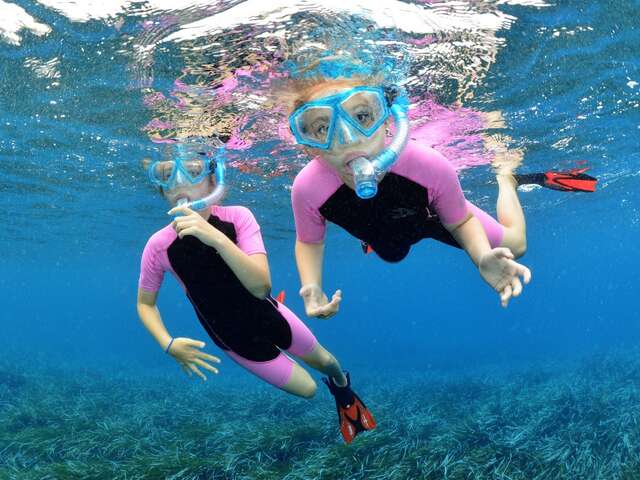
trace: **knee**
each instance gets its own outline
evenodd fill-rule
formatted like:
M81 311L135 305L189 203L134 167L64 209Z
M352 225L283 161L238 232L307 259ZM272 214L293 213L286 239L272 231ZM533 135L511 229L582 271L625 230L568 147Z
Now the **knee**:
M317 384L311 378L309 382L305 382L301 389L299 390L298 395L303 398L307 399L311 399L316 395L317 391Z

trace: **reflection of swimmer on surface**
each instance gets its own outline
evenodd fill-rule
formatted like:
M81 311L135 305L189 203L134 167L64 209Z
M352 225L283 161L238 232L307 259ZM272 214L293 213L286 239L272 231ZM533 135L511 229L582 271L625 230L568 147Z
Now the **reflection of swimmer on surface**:
M156 162L144 161L150 178L171 206L170 215L177 215L170 224L157 232L148 240L142 256L137 305L140 319L166 353L172 356L190 376L194 374L206 380L202 369L217 374L219 358L201 351L206 343L194 339L170 336L157 309L157 298L165 272L171 272L181 284L202 325L214 342L239 364L269 383L289 393L307 398L315 396L316 384L307 371L288 355L297 356L309 366L327 375L327 381L335 398L341 421L341 431L348 444L359 431L375 428L375 420L350 387L350 379L333 355L322 346L302 321L282 303L283 299L271 297L270 270L259 226L251 212L245 207L218 205L223 193L224 179L224 158L220 152L215 161L202 154L202 145L175 144L169 147L173 153L170 158Z
M361 157L372 158L382 154L388 142L384 131L390 126L389 109L394 101L386 96L379 79L358 76L330 78L316 76L291 82L292 110L290 120L297 142L306 146L306 152L314 158L297 176L292 189L292 200L297 231L296 258L302 284L301 292L308 316L330 317L337 312L341 301L341 291L337 291L330 302L321 285L325 227L327 221L338 224L365 244L387 261L400 261L408 254L412 245L424 238L433 238L466 251L486 282L499 293L503 307L522 291L522 278L527 284L531 275L526 267L514 261L526 251L525 219L516 192L516 182L510 171L516 166L505 161L497 177L499 189L496 220L465 199L454 168L440 153L410 140L389 169L380 176L377 196L365 201L354 194L353 160ZM366 96L359 93L358 87L370 87L372 93Z

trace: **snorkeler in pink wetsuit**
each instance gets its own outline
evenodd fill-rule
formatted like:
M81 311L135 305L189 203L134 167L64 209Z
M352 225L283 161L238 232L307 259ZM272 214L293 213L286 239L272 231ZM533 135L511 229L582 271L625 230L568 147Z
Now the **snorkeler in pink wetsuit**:
M150 178L173 208L169 211L169 215L177 215L171 223L151 236L143 251L138 289L138 313L142 322L164 350L176 360L189 375L195 374L206 380L201 368L217 374L219 370L210 363L219 363L219 358L201 351L205 342L186 338L171 337L163 323L156 305L165 272L170 272L181 284L200 322L213 341L240 365L271 384L289 393L308 398L315 396L316 384L309 374L287 354L297 356L311 367L327 375L326 382L335 398L340 418L340 429L346 442L350 443L359 432L376 428L375 420L364 404L351 389L349 374L343 371L334 356L318 343L315 337L299 318L278 300L272 298L269 267L259 226L248 208L237 206L221 206L213 203L222 199L224 180L224 159L211 160L200 157L202 146L192 149L179 145L171 159L146 164Z
M480 220L492 248L500 246L504 233L502 225L482 210L465 199L456 172L448 161L437 151L410 141L380 183L378 194L370 200L360 200L334 170L317 157L307 164L295 179L292 191L292 202L298 241L313 244L321 243L324 239L327 220L341 226L375 252L384 260L394 262L402 260L409 252L410 246L425 238L433 238L459 248L455 238L442 224L458 224L471 212Z
M523 281L528 284L531 275L528 268L513 260L526 252L525 220L516 192L517 182L508 167L497 175L499 188L497 221L465 199L454 169L442 155L431 149L409 141L408 122L397 101L397 89L379 85L379 79L365 77L328 78L317 75L289 83L291 100L289 122L292 134L312 158L294 180L292 199L296 228L296 260L302 286L300 291L308 316L327 318L337 314L343 293L337 289L330 301L322 288L325 222L329 221L342 227L385 261L396 262L406 258L412 245L425 238L433 238L466 251L487 283L499 293L502 305L506 307L511 298L521 294ZM392 112L397 135L389 143L386 134ZM377 190L374 196L362 193Z

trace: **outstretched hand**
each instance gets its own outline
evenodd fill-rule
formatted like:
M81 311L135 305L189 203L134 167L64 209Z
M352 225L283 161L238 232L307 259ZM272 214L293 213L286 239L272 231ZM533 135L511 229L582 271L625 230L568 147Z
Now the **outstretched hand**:
M506 248L495 248L483 255L479 262L479 270L481 275L487 283L499 293L502 307L507 307L510 299L521 294L523 287L520 277L522 277L524 284L528 284L531 278L531 272L527 267L514 261L514 256L510 249Z
M200 377L205 382L207 378L198 367L201 367L217 375L219 370L207 362L220 363L220 359L212 355L206 353L200 350L206 346L204 342L183 337L179 337L174 339L168 352L180 364L182 368L190 377L194 374Z
M323 291L319 285L306 285L301 288L300 294L303 299L307 316L325 319L331 318L333 316L339 311L339 306L342 299L342 294L341 290L337 290L333 295L330 303L327 296Z

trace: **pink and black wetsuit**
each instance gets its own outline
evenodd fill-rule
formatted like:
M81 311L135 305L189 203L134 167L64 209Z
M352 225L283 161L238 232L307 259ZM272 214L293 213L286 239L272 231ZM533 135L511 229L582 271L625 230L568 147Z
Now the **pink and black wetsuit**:
M273 385L281 388L289 382L294 363L282 350L299 356L309 354L317 343L314 336L299 318L285 306L269 296L265 299L258 299L247 290L214 248L206 245L192 235L180 239L173 228L169 225L154 234L148 241L142 255L139 288L151 292L159 291L166 271L171 272L182 285L202 325L214 342L238 363ZM247 255L266 253L258 224L248 208L236 206L213 206L209 222L234 242Z
M457 174L451 164L437 151L410 141L389 171L379 183L377 195L371 199L361 200L350 187L344 184L337 173L320 159L314 159L302 169L295 179L292 190L292 203L295 220L297 239L306 243L321 243L325 238L326 220L339 225L352 235L368 245L385 261L398 262L406 257L412 245L425 238L432 238L459 248L458 243L444 226L459 223L471 212L478 218L485 230L492 248L500 246L503 236L503 227L489 215L465 199Z

